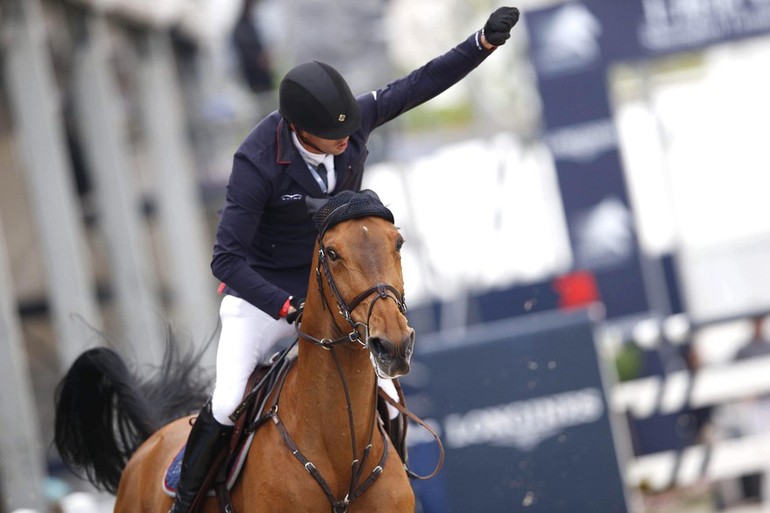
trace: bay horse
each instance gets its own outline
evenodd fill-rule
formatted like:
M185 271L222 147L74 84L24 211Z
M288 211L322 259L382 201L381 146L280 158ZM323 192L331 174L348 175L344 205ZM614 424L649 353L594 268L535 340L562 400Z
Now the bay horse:
M230 492L235 513L339 512L358 513L413 513L415 500L405 467L383 428L377 412L377 378L395 378L408 372L415 336L406 319L400 251L403 240L389 210L373 195L352 192L334 203L335 195L314 218L319 226L305 306L298 325L298 355L281 386L272 392L270 418L256 431L240 476ZM163 375L162 386L138 379L115 353L103 347L83 352L57 388L56 445L64 462L100 488L116 493L115 513L167 513L173 500L162 491L163 474L188 437L191 417L183 417L161 425L172 413L158 411L173 402L179 406L189 372L177 372L178 377ZM205 499L197 510L201 513L217 513L216 500Z

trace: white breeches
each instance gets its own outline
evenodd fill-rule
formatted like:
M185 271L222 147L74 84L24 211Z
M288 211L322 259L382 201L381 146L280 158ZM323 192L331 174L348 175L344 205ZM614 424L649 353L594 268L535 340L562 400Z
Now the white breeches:
M244 300L234 296L224 295L220 307L221 328L216 357L216 378L214 391L212 397L212 412L215 419L223 425L234 425L229 416L241 402L249 378L257 363L266 359L270 348L281 339L290 336L294 333L294 327L281 318L277 320ZM391 380L379 380L379 386L390 396L398 400L395 386ZM388 404L391 419L395 417L399 412Z
M275 319L246 301L234 296L224 295L220 307L221 328L216 357L216 380L212 400L212 414L219 423L226 425L234 425L229 416L241 402L249 378L256 365L267 357L267 352L279 339L290 336L295 329L283 319Z

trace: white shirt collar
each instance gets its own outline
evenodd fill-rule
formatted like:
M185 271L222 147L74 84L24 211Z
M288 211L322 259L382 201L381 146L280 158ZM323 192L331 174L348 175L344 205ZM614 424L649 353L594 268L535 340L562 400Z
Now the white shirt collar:
M336 185L336 174L334 164L334 155L330 154L319 154L311 152L304 147L299 140L295 132L292 132L291 135L294 146L296 147L306 164L312 168L311 171L316 177L315 169L319 164L323 163L326 169L327 175L328 189L326 192L330 194L334 189Z
M294 145L297 149L305 162L313 166L317 166L325 160L327 154L319 154L311 152L304 147L299 140L295 132L292 132L291 135Z

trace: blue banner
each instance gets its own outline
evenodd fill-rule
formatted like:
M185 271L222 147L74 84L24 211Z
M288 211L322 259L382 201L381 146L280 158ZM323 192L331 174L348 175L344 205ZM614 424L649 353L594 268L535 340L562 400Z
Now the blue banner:
M446 450L446 463L438 479L415 485L426 512L454 513L527 511L531 513L584 512L618 513L627 511L624 486L615 449L602 375L593 337L593 326L586 311L571 313L545 313L483 326L453 340L445 334L421 339L415 369L403 382L420 383L419 389L412 387L408 402L419 414L431 419L441 433ZM425 471L436 459L427 441L411 448L411 461Z
M770 33L770 0L584 0L588 10L603 27L598 40L606 61L630 60L695 50L711 45Z
M537 74L543 107L544 139L553 155L573 253L575 270L589 270L595 277L601 301L606 305L608 318L644 312L649 308L635 226L622 168L617 136L606 89L606 64L600 39L604 31L603 24L581 3L571 2L563 5L527 14L527 21L531 38L530 50Z
M526 14L531 55L543 104L544 138L554 159L574 256L574 268L594 272L601 299L607 307L607 318L646 312L650 308L636 233L634 217L628 197L607 88L607 70L615 62L643 59L702 48L709 45L770 33L770 0L577 0Z

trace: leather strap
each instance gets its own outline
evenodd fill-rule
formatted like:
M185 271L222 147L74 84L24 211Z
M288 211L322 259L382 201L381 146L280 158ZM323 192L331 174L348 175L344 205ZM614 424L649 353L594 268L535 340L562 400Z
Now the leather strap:
M445 451L440 438L430 426L417 416L391 397L380 388L378 395L395 408L401 413L426 430L431 434L438 444L439 448L439 460L433 472L426 476L421 476L413 472L405 467L406 471L410 478L421 480L427 480L436 476L443 466L444 462L444 455Z

